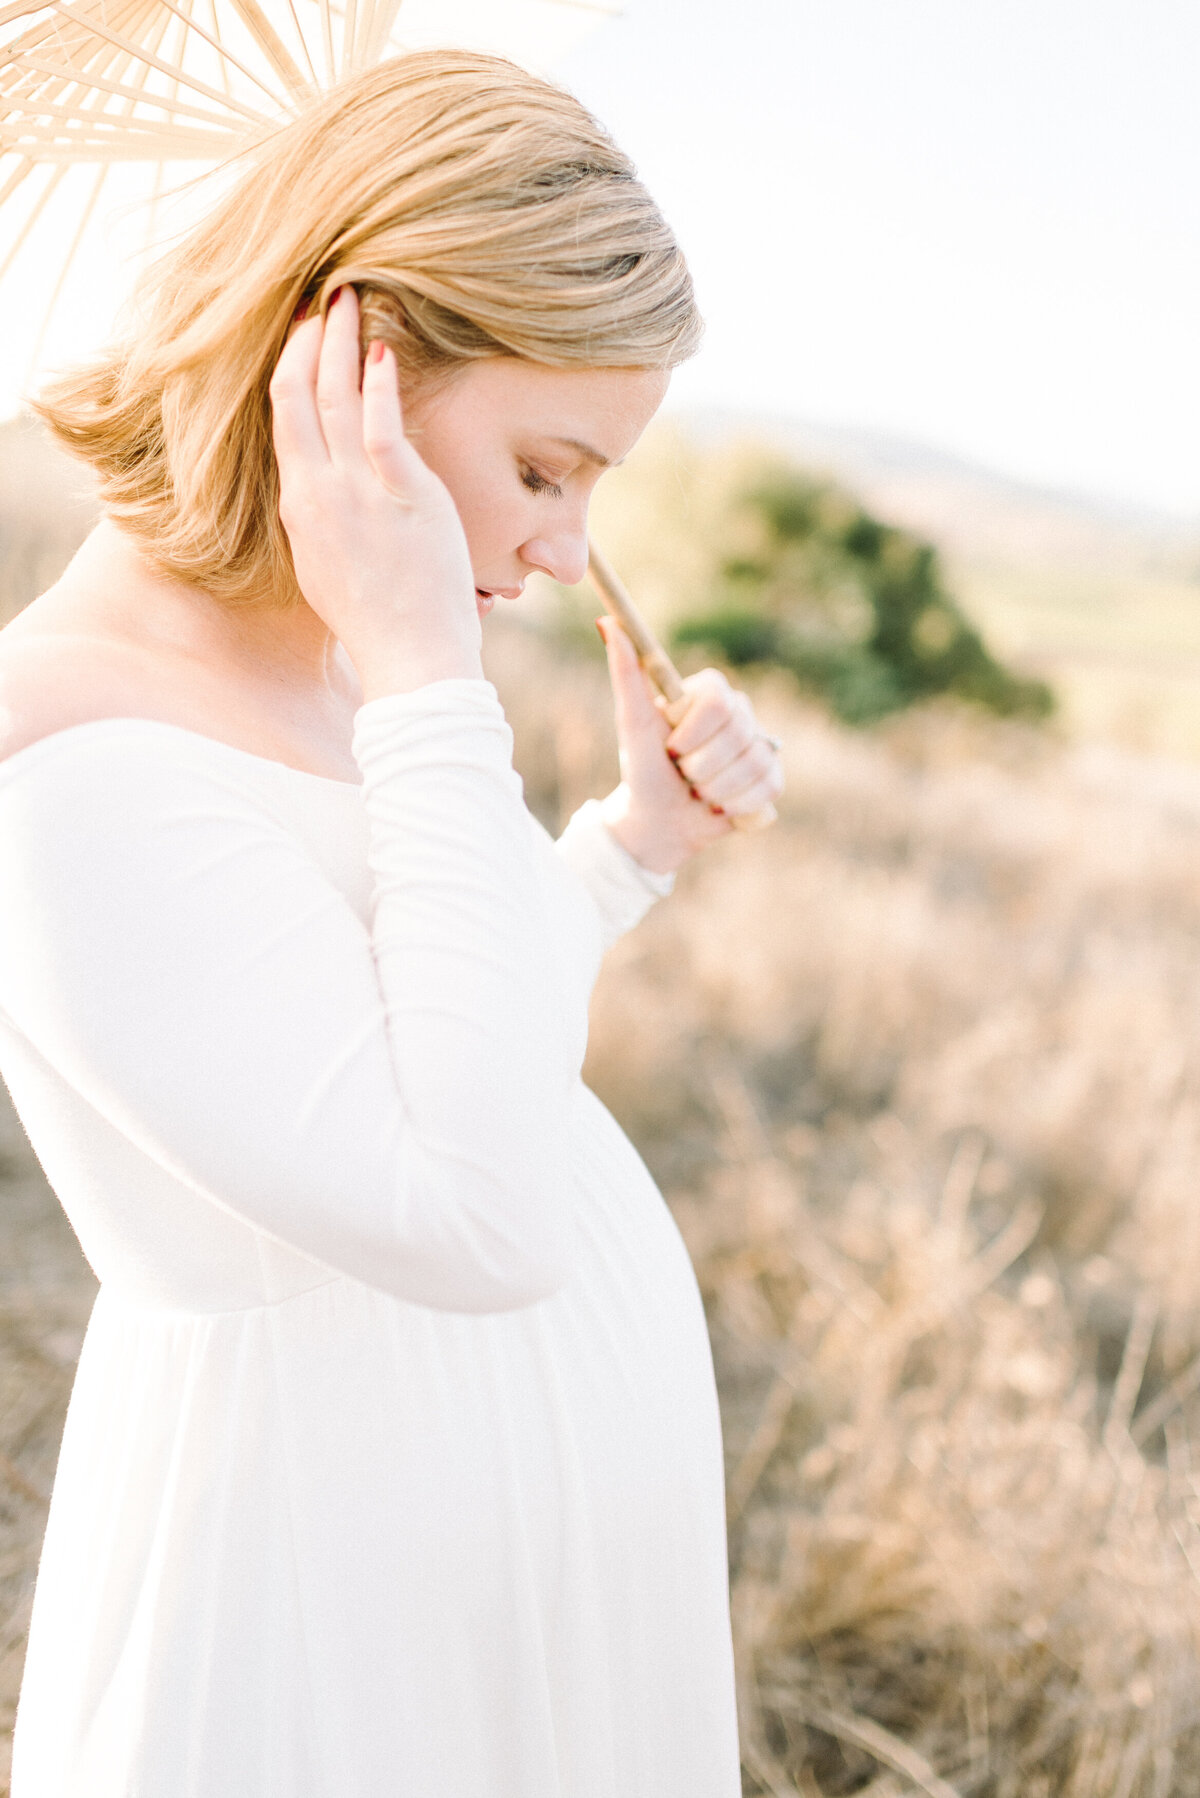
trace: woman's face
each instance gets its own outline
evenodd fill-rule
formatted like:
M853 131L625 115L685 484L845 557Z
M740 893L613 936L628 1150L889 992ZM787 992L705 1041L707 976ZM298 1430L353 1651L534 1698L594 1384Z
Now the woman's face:
M516 598L531 571L543 571L567 586L581 581L587 568L587 518L590 496L602 471L625 458L662 401L670 378L666 372L629 369L555 369L510 357L467 362L448 383L408 395L404 426L417 451L450 491L462 521L473 566L481 617L490 611L496 597Z

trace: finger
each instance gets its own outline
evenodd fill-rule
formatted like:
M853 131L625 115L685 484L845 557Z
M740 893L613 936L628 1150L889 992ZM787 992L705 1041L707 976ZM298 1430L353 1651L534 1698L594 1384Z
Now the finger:
M724 721L700 747L681 756L679 764L690 780L702 785L749 749L756 741L755 720L749 706L736 703L738 695L731 693L728 714ZM672 742L668 747L675 755L679 753Z
M361 389L359 359L359 311L357 297L352 286L345 285L327 309L316 382L317 408L322 430L331 459L341 462L360 462L364 459Z
M369 458L382 479L387 479L386 464L405 440L402 408L399 394L395 354L381 339L375 339L369 345L364 363L361 389L363 444Z
M367 458L381 482L397 497L406 496L423 466L405 435L403 412L399 391L397 364L394 351L377 338L369 346L364 365L362 385L362 420L363 444Z
M693 783L710 804L719 804L726 812L752 810L778 797L783 787L782 768L778 757L765 742L757 738L747 748L708 777L697 779Z
M298 462L324 465L328 464L328 451L316 408L315 390L322 335L322 324L320 318L311 318L293 329L276 365L270 384L273 441L281 469Z
M613 691L615 720L619 741L630 747L649 745L659 754L669 728L654 702L653 690L637 656L633 643L616 618L606 616L596 622L606 646L610 679Z
M693 753L724 727L737 708L744 714L749 711L749 700L733 689L724 675L717 669L706 669L684 680L688 707L668 738L668 748L683 756Z

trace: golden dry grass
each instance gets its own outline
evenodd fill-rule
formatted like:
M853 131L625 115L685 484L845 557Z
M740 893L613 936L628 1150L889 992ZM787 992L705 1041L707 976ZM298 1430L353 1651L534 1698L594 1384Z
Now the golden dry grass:
M1200 909L1200 771L1065 745L959 714L932 713L856 738L766 688L759 708L785 740L791 782L782 825L763 838L731 840L686 872L676 895L615 951L596 998L588 1076L646 1152L685 1230L709 1308L727 1431L732 1570L748 1793L955 1792L989 1798L1179 1798L1200 1789L1200 1470L1192 1466L1200 1248L1195 1212L1200 1034L1195 946ZM495 636L492 663L516 727L531 797L552 823L586 790L602 787L609 742L600 669L538 665L545 649Z
M7 1794L10 1735L23 1658L33 1581L68 1395L95 1284L66 1221L44 1182L0 1086L0 1794Z

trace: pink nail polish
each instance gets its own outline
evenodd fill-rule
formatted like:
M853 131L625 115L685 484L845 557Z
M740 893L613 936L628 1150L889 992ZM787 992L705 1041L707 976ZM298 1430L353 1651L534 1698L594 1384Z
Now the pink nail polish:
M381 339L373 339L369 346L366 359L369 363L378 364L384 358L385 346Z

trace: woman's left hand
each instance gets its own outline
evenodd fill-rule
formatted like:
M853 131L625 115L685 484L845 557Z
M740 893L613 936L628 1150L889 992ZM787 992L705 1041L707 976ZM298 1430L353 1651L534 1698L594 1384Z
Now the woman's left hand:
M628 636L612 616L601 620L613 690L622 782L603 803L604 820L621 845L643 866L656 873L672 872L702 849L730 832L734 814L755 812L778 797L784 782L779 754L759 726L749 699L718 670L710 667L683 680L689 706L674 728L665 717L665 701L654 695Z

